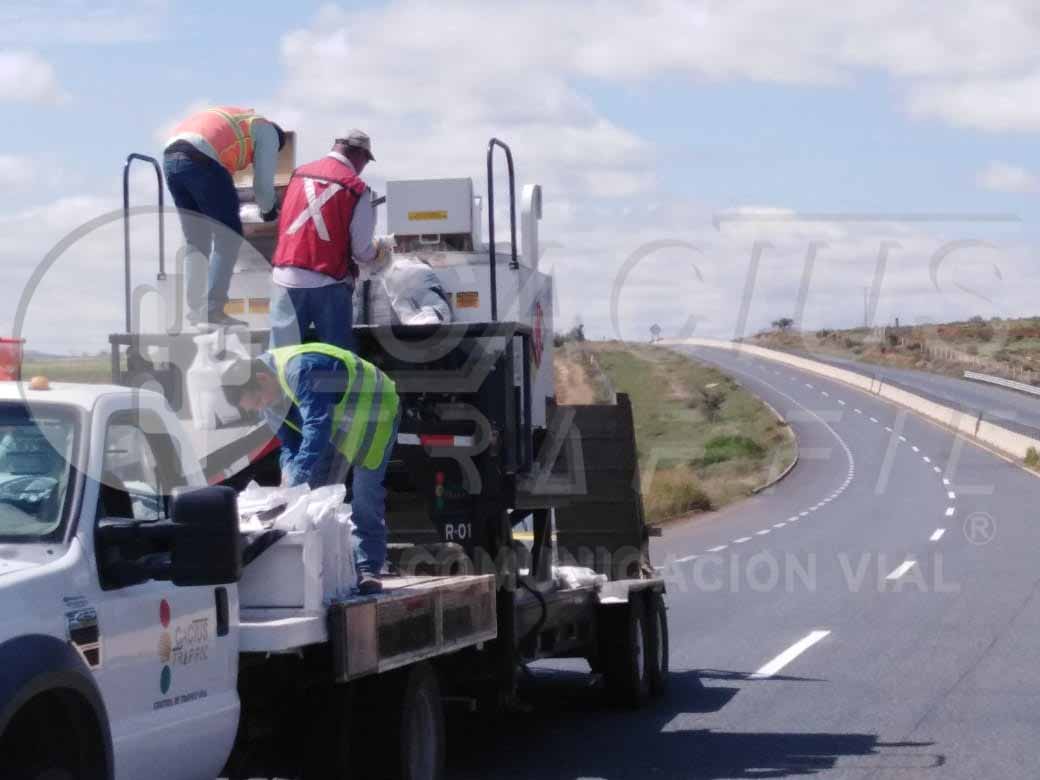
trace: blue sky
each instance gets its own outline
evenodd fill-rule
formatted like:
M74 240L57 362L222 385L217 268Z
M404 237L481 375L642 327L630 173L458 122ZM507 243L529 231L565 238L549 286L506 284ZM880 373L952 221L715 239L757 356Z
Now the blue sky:
M482 146L492 132L514 143L522 178L545 185L547 208L542 237L564 245L554 259L560 303L558 326L580 316L594 333L610 335L608 300L613 278L633 251L650 239L673 238L701 246L705 284L674 273L690 259L662 254L632 274L622 316L638 333L654 320L678 329L693 310L709 330L726 333L743 290L751 240L767 239L779 247L755 299L751 321L759 326L793 309L807 240L824 236L832 243L834 256L820 263L806 325L850 325L882 240L898 239L909 249L887 281L881 310L934 318L959 316L975 305L922 294L928 286L927 260L942 240L994 238L1001 246L973 259L960 283L986 293L994 313L1031 314L1040 165L1035 140L1040 114L1029 99L1040 86L1040 57L1032 52L1040 24L1029 2L905 4L883 0L864 10L811 0L716 3L712 0L573 3L417 2L255 4L163 0L14 2L0 10L0 108L7 144L0 152L0 201L7 215L0 251L10 281L0 305L0 328L9 328L12 295L63 229L115 205L121 162L129 151L160 152L161 128L204 101L254 105L298 130L304 155L317 154L344 128L361 125L373 135L379 161L370 172L377 189L387 178L469 174L482 186ZM762 208L791 212L998 213L1020 217L1014 225L755 226L753 230L715 230L710 219L719 212ZM108 327L101 311L91 339ZM996 265L1003 284L991 290Z

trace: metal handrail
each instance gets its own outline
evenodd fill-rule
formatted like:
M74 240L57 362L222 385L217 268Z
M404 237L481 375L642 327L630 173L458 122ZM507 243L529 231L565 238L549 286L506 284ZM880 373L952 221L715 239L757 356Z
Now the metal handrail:
M158 196L158 205L159 269L156 280L161 281L166 280L164 252L164 191L162 173L159 163L154 157L136 153L127 156L123 171L123 213L124 235L124 257L125 327L128 334L132 332L132 323L131 310L132 304L131 281L131 256L129 218L130 214L129 193L129 175L133 162L137 160L151 163L156 173Z
M497 146L504 150L506 156L509 180L510 205L511 257L510 269L515 270L519 267L517 249L515 202L515 181L513 160L511 151L508 145L496 138L491 138L488 144L487 155L487 169L489 236L489 252L491 299L491 321L497 321L497 279L495 233L494 188L493 157L494 148Z

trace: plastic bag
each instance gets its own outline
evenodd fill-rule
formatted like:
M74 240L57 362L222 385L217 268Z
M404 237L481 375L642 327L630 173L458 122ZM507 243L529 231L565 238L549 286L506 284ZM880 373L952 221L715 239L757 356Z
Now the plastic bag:
M193 339L196 345L196 355L186 374L186 384L193 425L198 430L214 430L224 425L236 422L240 417L240 412L227 401L221 388L221 378L223 371L235 357L250 359L250 353L235 333L228 334L223 328L213 332L197 336Z
M435 324L451 322L453 318L452 310L437 274L429 265L416 257L400 255L368 272L356 288L354 310L359 323L376 325L413 324Z
M607 576L597 573L591 568L576 566L554 566L553 575L555 581L560 588L569 590L589 586L599 586L607 582Z

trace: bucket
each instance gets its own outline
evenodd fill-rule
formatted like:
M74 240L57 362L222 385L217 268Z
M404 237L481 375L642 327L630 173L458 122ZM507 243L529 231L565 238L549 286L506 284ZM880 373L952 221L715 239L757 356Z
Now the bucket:
M20 380L23 355L23 348L24 340L20 339L0 338L0 381L7 380Z

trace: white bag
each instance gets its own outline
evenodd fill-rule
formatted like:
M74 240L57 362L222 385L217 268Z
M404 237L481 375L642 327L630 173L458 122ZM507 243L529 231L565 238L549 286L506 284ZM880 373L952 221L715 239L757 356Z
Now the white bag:
M406 324L404 325L450 323L453 318L452 310L437 274L428 264L413 256L399 255L364 275L361 282L356 286L354 307L355 317L360 324L384 325Z
M223 424L233 423L240 418L240 412L227 401L221 388L221 375L232 359L231 354L241 358L250 359L250 354L237 335L218 328L215 332L197 336L193 339L197 348L196 355L186 374L186 384L192 419L196 430L215 430Z

